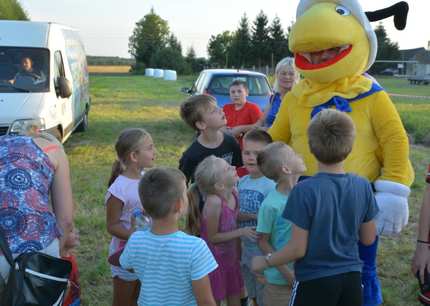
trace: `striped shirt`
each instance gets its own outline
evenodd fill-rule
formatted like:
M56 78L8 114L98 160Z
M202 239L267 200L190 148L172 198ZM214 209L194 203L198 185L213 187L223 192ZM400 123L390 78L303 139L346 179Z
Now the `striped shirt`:
M141 286L138 301L138 305L153 306L186 306L197 305L192 289L192 281L201 279L217 268L217 264L212 254L203 240L197 237L191 236L180 231L165 235L156 235L149 231L136 231L129 239L120 259L121 266L126 269L133 269L141 282Z

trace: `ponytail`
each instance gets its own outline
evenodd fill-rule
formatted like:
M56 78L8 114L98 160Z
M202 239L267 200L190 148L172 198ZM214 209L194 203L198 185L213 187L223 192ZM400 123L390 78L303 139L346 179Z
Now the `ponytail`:
M201 214L199 205L201 196L196 183L195 183L188 189L187 194L189 205L188 213L186 219L185 226L185 230L188 234L196 236L200 236L200 220Z
M119 160L116 160L113 164L110 178L108 182L108 187L110 187L116 179L122 172L122 168L121 163Z

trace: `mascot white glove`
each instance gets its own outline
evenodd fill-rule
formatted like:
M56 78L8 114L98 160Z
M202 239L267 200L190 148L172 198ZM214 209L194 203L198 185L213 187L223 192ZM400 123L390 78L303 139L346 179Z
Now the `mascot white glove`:
M410 193L410 188L402 184L391 181L383 180L377 180L374 182L375 192L375 197L379 208L379 212L375 219L379 236L380 234L389 236L399 234L403 228L407 225L409 216L408 201L408 197Z

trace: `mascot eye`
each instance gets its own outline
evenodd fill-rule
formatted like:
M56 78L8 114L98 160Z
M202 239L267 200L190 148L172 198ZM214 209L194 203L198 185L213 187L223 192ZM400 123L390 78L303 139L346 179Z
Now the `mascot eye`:
M342 16L346 16L350 15L350 11L346 8L340 5L339 4L336 8L336 12L340 15Z

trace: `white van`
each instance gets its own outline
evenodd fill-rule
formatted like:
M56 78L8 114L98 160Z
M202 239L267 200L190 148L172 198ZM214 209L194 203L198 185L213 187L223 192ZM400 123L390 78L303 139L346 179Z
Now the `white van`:
M85 131L88 126L88 113L90 108L89 81L86 57L83 46L75 29L63 25L45 22L11 21L0 20L0 135L11 133L20 133L28 123L34 123L54 135L63 142L70 136L73 131Z

